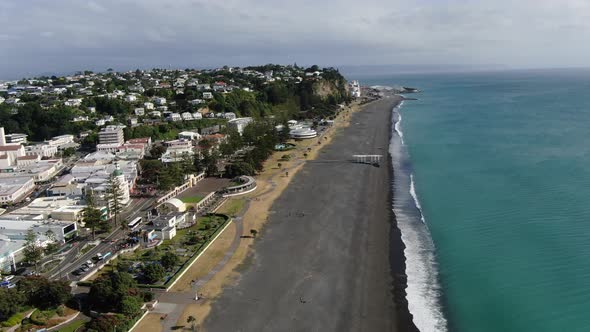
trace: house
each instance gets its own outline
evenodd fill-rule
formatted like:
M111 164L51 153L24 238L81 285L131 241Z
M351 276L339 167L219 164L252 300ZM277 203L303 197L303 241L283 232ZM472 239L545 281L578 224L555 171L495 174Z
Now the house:
M136 113L134 114L138 116L142 116L146 113L145 112L144 108L135 108L134 113Z
M203 92L203 99L207 99L208 100L213 99L213 95L212 92Z
M253 121L254 120L250 117L245 117L241 118L236 118L228 121L228 127L234 129L239 133L242 134L245 127Z
M199 84L198 83L197 88L200 91L204 91L211 90L211 86L208 84Z
M193 99L195 100L190 100L188 103L193 106L194 106L204 103L204 100L200 99Z
M133 102L137 101L137 96L135 95L130 95L132 94L125 96L125 101L129 102Z
M189 121L194 120L192 114L188 112L183 112L181 115L183 121Z
M138 119L136 118L129 118L128 120L128 124L131 126L137 126L138 124Z
M195 120L202 119L203 115L202 117L202 113L198 112L193 112L192 115Z
M162 116L161 112L159 111L153 111L149 113L150 116L154 118L158 117L158 118Z
M65 107L66 106L73 107L77 107L81 106L82 101L83 100L79 98L77 99L69 99L64 102Z
M166 98L161 97L157 97L154 99L154 103L161 106L161 105L165 105L167 103Z
M178 134L178 138L182 140L199 140L201 139L201 135L199 133L191 131L183 131Z
M72 119L72 122L79 122L88 121L89 119L89 117L87 116L77 116Z
M236 114L232 112L225 112L227 113L223 113L222 117L226 119L231 120L236 119Z
M170 113L168 117L167 118L168 121L174 121L172 122L180 121L183 119L179 113Z
M5 100L6 99L0 96L0 104L2 104Z
M146 102L143 104L145 109L148 110L153 110L154 108L154 104L150 102Z

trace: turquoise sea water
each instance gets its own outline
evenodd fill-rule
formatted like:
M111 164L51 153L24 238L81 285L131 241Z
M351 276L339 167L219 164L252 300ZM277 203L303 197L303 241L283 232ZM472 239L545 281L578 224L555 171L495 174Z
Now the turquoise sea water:
M402 84L420 88L419 101L406 101L399 111L403 120L398 126L403 135L403 145L398 137L392 141L393 149L403 149L409 158L398 162L403 178L396 175L397 213L406 234L407 249L410 310L422 331L590 331L590 96L590 71L512 72L368 77L357 77L363 85L381 84L386 85ZM409 202L399 191L409 191L411 173L427 228L420 226L419 214L404 205ZM435 251L428 242L431 237ZM444 319L437 315L444 312Z

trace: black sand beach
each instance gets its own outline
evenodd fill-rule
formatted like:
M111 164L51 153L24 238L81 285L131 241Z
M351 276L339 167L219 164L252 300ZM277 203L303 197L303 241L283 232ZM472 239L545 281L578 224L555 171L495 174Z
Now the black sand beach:
M405 268L402 243L391 209L391 172L388 148L391 131L391 110L401 99L397 97L387 97L366 106L364 110L354 114L350 126L341 130L330 144L322 149L316 160L308 162L273 205L269 220L256 241L252 255L242 268L240 280L235 286L227 288L215 302L204 324L206 331L415 331L405 300ZM352 154L383 154L381 167L350 163Z

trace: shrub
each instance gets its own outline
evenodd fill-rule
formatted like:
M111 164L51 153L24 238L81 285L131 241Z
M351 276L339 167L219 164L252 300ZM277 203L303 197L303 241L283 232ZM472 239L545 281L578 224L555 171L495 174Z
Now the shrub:
M2 326L5 327L11 327L21 323L21 322L23 319L23 315L20 313L16 313L9 318L6 321L2 322Z

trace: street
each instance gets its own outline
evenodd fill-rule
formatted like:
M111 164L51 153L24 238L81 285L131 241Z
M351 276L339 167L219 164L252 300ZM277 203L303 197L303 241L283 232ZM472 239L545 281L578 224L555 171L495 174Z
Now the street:
M80 268L82 264L96 256L98 252L105 255L108 251L114 254L119 250L116 244L119 240L126 238L129 232L125 227L121 228L116 226L113 232L112 232L96 246L82 255L78 256L80 251L89 240L80 241L65 257L55 268L48 272L46 276L50 279L64 279L74 281L78 281L98 267L94 266L87 272L77 276L71 273ZM156 200L153 198L140 198L132 200L130 204L126 207L120 215L119 220L126 224L128 220L139 217L146 217L148 211Z

